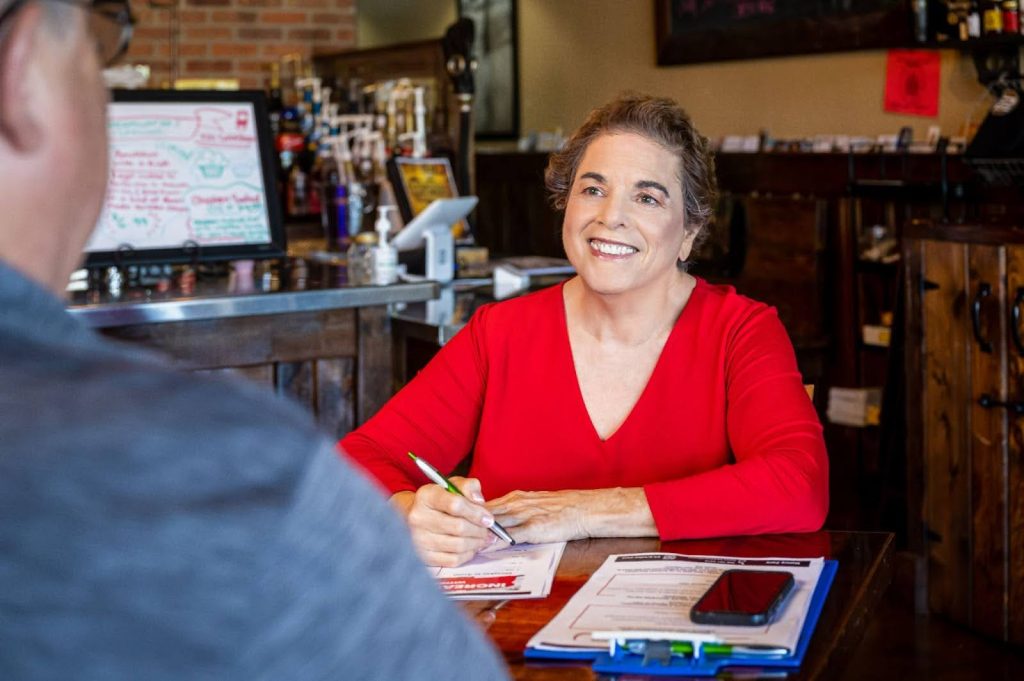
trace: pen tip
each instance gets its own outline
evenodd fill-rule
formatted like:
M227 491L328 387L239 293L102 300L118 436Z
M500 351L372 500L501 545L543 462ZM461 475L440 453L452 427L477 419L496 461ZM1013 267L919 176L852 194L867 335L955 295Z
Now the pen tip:
M406 453L409 457L410 458L415 461L417 457L410 451Z

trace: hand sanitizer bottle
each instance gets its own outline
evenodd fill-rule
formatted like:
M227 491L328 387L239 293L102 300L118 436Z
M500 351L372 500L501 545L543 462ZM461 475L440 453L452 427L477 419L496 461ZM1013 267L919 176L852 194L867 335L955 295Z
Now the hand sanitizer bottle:
M387 240L391 224L388 215L388 210L394 210L395 206L383 205L378 207L378 216L375 226L378 236L378 244L374 247L372 261L373 283L379 285L386 285L394 283L397 279L397 269L398 263L397 250Z

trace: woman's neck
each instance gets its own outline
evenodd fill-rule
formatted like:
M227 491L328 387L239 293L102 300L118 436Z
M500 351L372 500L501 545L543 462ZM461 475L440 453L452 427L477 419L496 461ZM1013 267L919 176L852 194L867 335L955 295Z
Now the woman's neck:
M615 343L627 346L636 346L667 335L678 318L696 285L696 279L680 271L677 278L668 286L652 290L646 289L613 294L599 293L587 287L580 277L576 277L565 284L564 296L567 312L576 327L599 341Z

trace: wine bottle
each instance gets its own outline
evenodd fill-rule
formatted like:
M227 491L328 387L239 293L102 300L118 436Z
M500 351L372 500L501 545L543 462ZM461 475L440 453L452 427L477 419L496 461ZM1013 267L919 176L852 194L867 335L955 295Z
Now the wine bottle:
M968 34L969 38L980 38L982 34L981 25L981 18L979 4L978 0L970 0L967 14Z
M1003 15L998 0L984 0L982 3L982 26L984 35L992 35L1002 33L1003 29Z
M1002 10L1002 29L1004 33L1011 34L1018 34L1020 31L1020 18L1019 16L1020 4L1018 0L1002 0L1001 6Z

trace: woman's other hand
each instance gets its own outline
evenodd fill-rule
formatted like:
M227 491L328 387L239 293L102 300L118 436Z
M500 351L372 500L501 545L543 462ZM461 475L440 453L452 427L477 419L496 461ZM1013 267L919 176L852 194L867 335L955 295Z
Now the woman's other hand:
M596 490L528 491L515 491L486 503L487 507L502 526L506 528L517 542L540 543L572 540L593 537L626 537L657 536L658 532L642 488L610 488Z
M415 492L406 491L397 493L391 497L392 502L405 517L411 531L414 544L420 556L428 565L442 567L455 567L472 559L478 552L494 543L496 537L487 529L494 523L494 517L483 505L483 498L479 481L472 478L452 477L451 481L465 496L454 494L435 484L424 485Z

